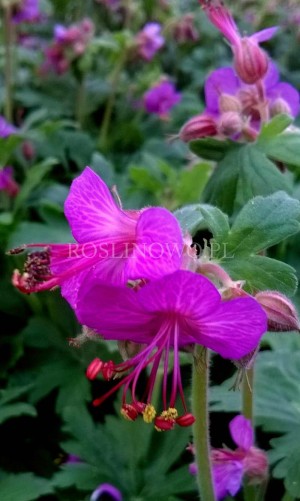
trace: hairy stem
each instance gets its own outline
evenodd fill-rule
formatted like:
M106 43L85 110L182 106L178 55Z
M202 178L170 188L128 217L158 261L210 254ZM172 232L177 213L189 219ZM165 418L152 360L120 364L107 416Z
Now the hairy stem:
M197 480L201 501L215 501L213 482L211 467L210 449L209 428L208 397L209 373L209 351L205 348L197 347L193 371L192 394L192 403L193 413L196 420L193 426L193 441L195 449L195 455L197 467Z
M253 423L253 388L254 374L254 370L253 366L247 370L243 380L242 395L242 413L244 417L250 420L253 428L254 428ZM247 484L245 481L244 486L244 501L256 501L256 496L257 490L255 486Z

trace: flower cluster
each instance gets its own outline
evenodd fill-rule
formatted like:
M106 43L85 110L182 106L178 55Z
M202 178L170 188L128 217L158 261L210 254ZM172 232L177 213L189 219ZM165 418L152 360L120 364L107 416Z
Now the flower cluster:
M269 121L273 116L284 113L296 118L300 108L299 95L297 90L288 83L280 82L278 69L265 52L261 48L259 44L270 39L276 33L276 27L266 29L248 37L241 37L237 27L230 13L219 0L199 0L203 7L209 19L221 32L231 45L233 56L233 67L226 67L217 69L210 74L205 83L205 94L206 108L204 112L191 118L182 128L179 134L180 138L186 142L195 139L210 136L229 137L235 140L253 141L257 136L263 122Z
M100 374L107 380L119 378L117 383L104 395L94 401L94 405L98 405L119 388L123 386L122 415L131 421L142 415L145 422L153 422L157 430L170 430L177 424L181 426L191 425L195 419L186 406L178 355L181 349L192 351L196 343L215 351L225 358L239 359L255 349L267 327L266 313L253 297L244 297L223 301L220 292L210 280L197 271L197 257L191 246L190 236L183 237L179 224L173 215L164 208L152 207L136 211L125 211L119 206L103 181L90 168L86 168L80 176L74 180L65 203L65 214L77 243L63 244L32 244L15 249L10 253L18 253L27 248L43 248L29 254L26 260L23 274L16 270L13 276L13 284L24 293L40 291L60 286L63 295L73 308L80 323L109 340L117 340L123 348L124 360L120 364L95 358L87 368L87 377L92 380ZM153 389L160 364L163 368L162 393L162 411L158 414L152 403ZM147 367L149 371L149 378L142 399L136 387L141 374ZM177 408L178 395L181 401L181 413ZM171 366L173 371L171 381L167 378Z
M144 104L145 110L149 113L156 114L162 119L167 119L170 111L174 106L180 102L181 98L181 94L177 92L173 83L167 80L163 80L156 84L147 91L144 95Z
M73 61L83 55L94 34L94 24L90 19L86 18L79 23L67 27L60 25L56 25L54 31L54 41L49 47L45 49L45 55L46 59L42 68L43 72L47 72L51 69L60 75L68 71Z
M233 450L226 448L211 450L212 469L215 493L218 500L222 499L229 495L234 497L241 487L244 477L252 484L259 483L267 479L268 469L268 461L266 453L254 446L254 433L250 421L240 414L230 422L229 427L232 439L237 446L237 449ZM190 473L193 475L197 474L197 467L195 463L190 464ZM188 448L193 452L193 446Z

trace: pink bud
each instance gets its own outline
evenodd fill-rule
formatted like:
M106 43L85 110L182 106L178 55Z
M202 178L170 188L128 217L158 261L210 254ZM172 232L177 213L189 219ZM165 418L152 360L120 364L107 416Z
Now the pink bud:
M291 111L290 107L286 101L282 98L278 98L274 100L270 107L270 111L271 117L275 117L273 116L280 114L284 114L291 115Z
M25 159L29 161L32 160L35 154L35 149L31 141L24 141L24 142L22 145L22 152Z
M175 22L173 28L172 27L173 35L174 39L179 43L184 43L190 41L195 42L199 37L194 25L194 14L188 13L182 17Z
M202 138L209 136L213 136L217 134L217 125L215 119L207 114L203 113L192 117L189 121L184 124L179 133L179 137L182 141L187 142L197 139Z
M232 48L234 55L234 66L237 73L243 82L250 84L254 84L263 78L267 73L269 61L267 55L259 46L256 42L247 37L244 37L235 45Z
M256 294L255 298L259 303L267 314L269 330L279 332L295 331L300 331L300 325L297 313L295 307L287 297L275 291L264 291Z
M242 131L244 123L242 118L240 114L234 111L229 111L222 114L219 119L218 124L218 132L223 135L227 137L231 137L233 135L238 134Z

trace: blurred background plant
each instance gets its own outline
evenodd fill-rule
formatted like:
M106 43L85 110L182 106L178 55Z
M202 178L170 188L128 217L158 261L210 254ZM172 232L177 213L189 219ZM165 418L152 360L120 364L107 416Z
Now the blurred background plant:
M109 186L116 185L126 209L160 204L172 210L198 202L212 170L212 162L196 157L178 137L178 132L187 119L204 110L204 80L212 69L230 64L231 53L217 32L207 21L196 0L64 0L1 0L0 93L0 161L2 169L0 180L0 242L3 251L31 242L69 242L71 237L62 207L72 180L89 164ZM11 286L12 269L21 267L22 256L7 257L3 252L0 257L1 275L0 309L1 313L0 366L1 395L0 422L0 492L2 501L63 500L104 499L115 491L93 493L100 484L110 484L121 492L124 500L191 500L197 498L194 478L188 474L190 455L185 449L190 439L189 430L181 429L174 434L156 434L143 423L132 424L115 417L116 401L112 398L99 410L91 407L92 397L110 386L107 382L87 382L85 369L95 356L118 358L117 346L108 347L101 342L88 341L79 347L77 341L69 342L81 333L71 310L56 291L33 295L22 295ZM296 382L300 375L298 359L290 365L289 354L299 349L298 337L290 343L272 337L264 344L267 350L259 356L259 372L274 389L268 350L274 350L273 367L281 351L289 369L277 373L274 401L263 393L266 381L259 392L259 442L267 449L273 448L270 457L276 466L266 499L274 500L274 493L289 491L292 500L300 496L299 413L299 398ZM300 35L300 9L297 1L249 1L226 3L233 10L242 32L252 32L267 26L280 25L280 34L267 43L268 52L275 58L283 79L300 89L300 64L298 54ZM230 442L227 426L233 412L239 411L234 394L220 393L222 387L216 386L213 397L212 437L215 448ZM299 271L299 235L271 248L271 255L292 265ZM223 372L212 370L212 380L217 386L234 373L231 365L223 360ZM300 200L299 168L293 171L293 197ZM209 235L208 228L200 227L193 232L200 241ZM187 364L183 370L185 386L190 382L190 370ZM278 414L272 415L275 401ZM280 409L286 409L286 417L281 415Z

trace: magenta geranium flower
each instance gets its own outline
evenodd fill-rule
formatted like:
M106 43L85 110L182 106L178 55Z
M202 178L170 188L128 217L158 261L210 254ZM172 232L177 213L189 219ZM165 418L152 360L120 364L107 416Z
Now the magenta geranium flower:
M29 254L22 276L17 269L13 277L13 284L24 293L41 291L58 286L62 286L62 294L75 309L79 286L88 276L114 283L124 284L129 280L156 278L180 268L183 240L179 225L175 217L164 208L147 208L141 211L125 211L117 204L106 185L98 175L87 167L79 177L73 181L70 191L65 203L65 214L71 228L73 236L78 243L60 244L49 244L39 243L26 245L22 248L44 247L43 251ZM18 252L19 248L10 252Z
M19 186L15 180L14 181L13 169L11 166L7 166L0 170L0 191L3 191L7 193L10 197L14 197L18 194L19 190Z
M230 422L229 427L232 439L237 446L237 449L231 450L226 448L220 449L212 449L211 454L215 493L218 500L222 499L229 495L235 496L241 487L244 475L252 484L261 482L266 479L268 470L268 461L266 453L254 446L254 433L250 421L240 414ZM190 467L191 474L197 474L197 468L194 462Z
M206 112L213 116L219 116L224 110L224 105L226 108L226 99L229 96L236 98L236 105L235 109L248 116L252 119L259 120L259 114L257 109L260 99L257 88L254 86L247 85L242 82L231 67L223 67L212 72L207 79L205 83L205 90ZM299 92L291 85L284 82L280 82L279 71L274 63L270 62L268 71L262 82L265 96L267 101L270 115L275 114L271 112L278 104L278 100L285 107L284 111L294 117L298 115L300 107L299 98ZM232 108L234 104L232 101Z
M259 43L269 40L277 32L277 27L268 28L258 32L248 37L242 37L239 32L238 28L231 14L226 8L221 0L199 0L208 17L211 22L225 37L231 45L234 57L234 64L236 72L245 83L252 84L257 82L264 77L268 69L269 59L266 53L259 47Z
M93 402L98 406L114 391L123 385L122 414L133 420L141 413L146 422L154 421L156 428L163 430L171 429L176 423L186 427L194 422L193 416L188 412L183 391L180 371L179 352L181 348L197 344L210 348L226 358L239 359L256 347L267 328L266 314L253 298L239 298L231 301L223 302L217 289L207 278L189 271L180 270L148 283L138 290L108 285L96 284L88 279L81 287L77 310L78 320L93 329L107 340L131 341L140 345L140 351L134 356L117 365L113 361L105 362L96 358L90 365L87 372L88 377L93 380L99 372L107 379L124 376L108 393ZM156 375L161 361L164 369L162 388L163 410L158 417L151 401ZM138 397L136 389L139 376L147 366L151 367L149 380L142 401ZM179 417L175 408L178 393L181 399L184 414ZM169 388L168 379L171 351L173 352L173 371L172 382ZM127 403L126 396L130 389L131 401Z
M21 0L18 5L14 7L13 20L16 24L24 22L33 22L39 20L40 17L39 0Z
M164 44L165 40L161 33L161 25L158 23L152 22L146 24L142 30L137 34L136 38L137 52L140 57L146 61L151 61L157 52L161 49Z
M144 95L144 102L145 110L150 113L156 114L162 118L167 118L170 111L174 106L180 102L181 98L181 94L177 92L175 87L173 83L167 80L163 80L149 89Z
M0 116L0 138L6 138L15 133L16 133L17 129L11 124L2 116Z

